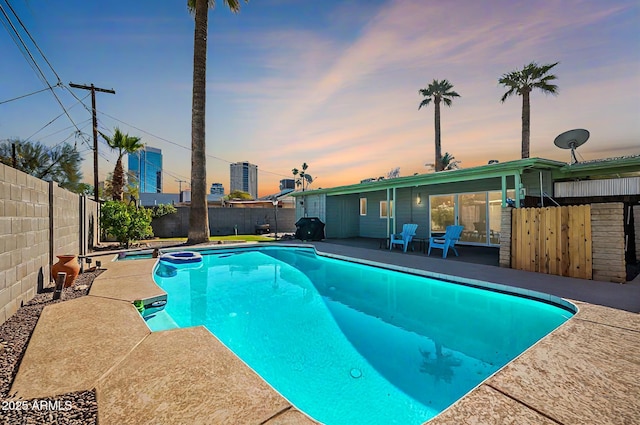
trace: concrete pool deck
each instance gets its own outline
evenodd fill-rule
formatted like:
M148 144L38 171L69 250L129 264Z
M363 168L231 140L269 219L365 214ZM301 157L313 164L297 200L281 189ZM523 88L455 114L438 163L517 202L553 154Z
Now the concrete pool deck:
M164 292L153 283L150 272L155 260L113 262L102 260L107 271L96 278L88 296L46 307L33 334L10 392L23 400L95 388L97 393L99 424L177 423L228 424L316 424L275 391L203 327L199 327L151 333L130 301L160 297ZM516 279L521 287L529 285L540 291L547 284L553 290L570 292L580 310L574 317L483 383L428 424L605 424L632 424L640 418L640 315L633 308L640 300L634 286L570 279L428 257L321 242L314 243L319 251L447 274L501 283ZM602 306L618 303L616 309Z

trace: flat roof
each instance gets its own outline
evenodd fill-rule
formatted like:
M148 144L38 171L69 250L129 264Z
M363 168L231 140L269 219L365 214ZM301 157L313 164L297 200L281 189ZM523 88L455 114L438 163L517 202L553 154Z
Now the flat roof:
M521 172L526 169L555 170L567 165L566 163L542 158L528 158L500 163L496 163L462 169L444 171L383 180L336 187L332 188L318 189L302 192L296 192L290 195L295 196L323 194L337 195L343 194L375 191L390 188L397 188L475 180L506 176Z
M559 161L541 158L530 158L490 164L467 168L415 175L335 187L310 190L302 192L293 192L290 196L316 195L320 194L337 195L377 191L389 188L399 188L477 180L520 174L525 170L551 170L554 179L564 179L596 177L606 175L615 175L640 172L640 154L620 157L603 159L570 164Z

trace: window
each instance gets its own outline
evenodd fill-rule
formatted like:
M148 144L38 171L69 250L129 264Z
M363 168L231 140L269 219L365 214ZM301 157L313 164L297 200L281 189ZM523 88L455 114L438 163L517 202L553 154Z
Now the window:
M387 218L388 212L388 208L387 201L380 201L380 218ZM393 201L388 201L390 202L389 207L390 205L391 213L390 218L393 218Z
M455 212L454 201L455 203L454 195L437 195L430 197L431 233L437 233L441 234L445 232L446 226L455 224Z
M367 198L360 198L360 215L362 216L366 216L367 214Z

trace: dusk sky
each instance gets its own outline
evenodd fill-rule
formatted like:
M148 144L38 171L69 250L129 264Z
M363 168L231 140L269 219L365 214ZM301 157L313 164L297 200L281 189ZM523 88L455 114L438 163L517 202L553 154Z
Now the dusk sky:
M506 89L497 83L501 75L535 61L541 64L560 62L552 71L558 77L559 96L533 92L531 102L531 156L569 162L569 153L553 146L555 136L573 128L586 128L592 133L588 143L578 149L578 158L586 160L640 153L640 2L589 0L478 1L470 0L251 0L235 15L221 1L210 11L207 92L207 185L220 181L229 192L229 162L248 161L258 165L260 196L277 192L279 179L291 177L291 169L307 161L314 188L352 184L366 178L382 176L399 166L401 176L430 172L425 164L434 162L434 105L418 110L421 97L417 92L435 79L448 79L461 97L442 109L442 151L454 155L463 169L484 164L491 159L506 161L520 158L521 97L499 101ZM191 108L193 37L193 18L187 11L186 0L89 2L85 0L0 0L4 11L10 3L64 83L89 84L116 90L116 95L97 93L99 129L108 134L117 126L163 152L165 192L177 192L179 180L190 180ZM44 126L63 112L52 94L47 91L0 105L0 140L18 137L51 145L76 141L83 157L84 180L92 184L93 155L87 143L73 136L75 129L65 115ZM5 29L0 34L0 102L40 90L46 87ZM62 88L54 88L75 122L92 144L90 113ZM116 156L101 140L99 169L101 181L114 168ZM58 80L32 44L27 44L51 85ZM82 100L89 92L71 89Z

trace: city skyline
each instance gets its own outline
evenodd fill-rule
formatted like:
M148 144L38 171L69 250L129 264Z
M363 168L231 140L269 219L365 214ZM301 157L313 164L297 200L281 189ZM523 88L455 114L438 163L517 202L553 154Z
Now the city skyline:
M492 159L506 161L520 158L521 98L515 97L499 103L506 89L497 85L499 77L532 61L542 64L560 62L552 72L558 76L559 96L531 93L531 156L569 162L569 154L552 145L556 135L574 128L587 128L592 135L588 143L578 149L579 158L584 160L640 153L640 5L635 1L492 1L479 3L456 0L444 4L414 0L307 1L269 0L241 4L241 12L234 16L220 1L209 14L209 38L207 111L207 183L226 181L230 164L242 159L259 165L260 196L277 192L280 179L293 177L290 170L306 161L315 180L311 188L339 186L382 176L399 166L401 176L428 172L434 156L433 105L417 110L422 99L417 93L434 79L448 79L461 96L442 109L442 152L450 152L465 168L485 164ZM94 4L72 0L53 5L40 1L13 1L13 7L66 86L71 81L115 90L116 95L96 93L99 130L109 134L117 126L130 135L141 137L143 143L161 148L165 157L163 191L178 192L178 181L190 179L191 89L193 43L193 18L186 10L186 2L125 2L121 0ZM0 52L6 65L0 69L3 86L0 101L0 139L16 138L38 140L51 146L64 141L76 143L83 157L84 181L92 183L91 116L65 89L54 89L85 137L80 139L52 95L45 92L6 102L45 87L7 32L0 39ZM116 155L100 140L99 180L113 171ZM37 60L52 86L57 79L42 60ZM89 107L86 91L73 91Z

